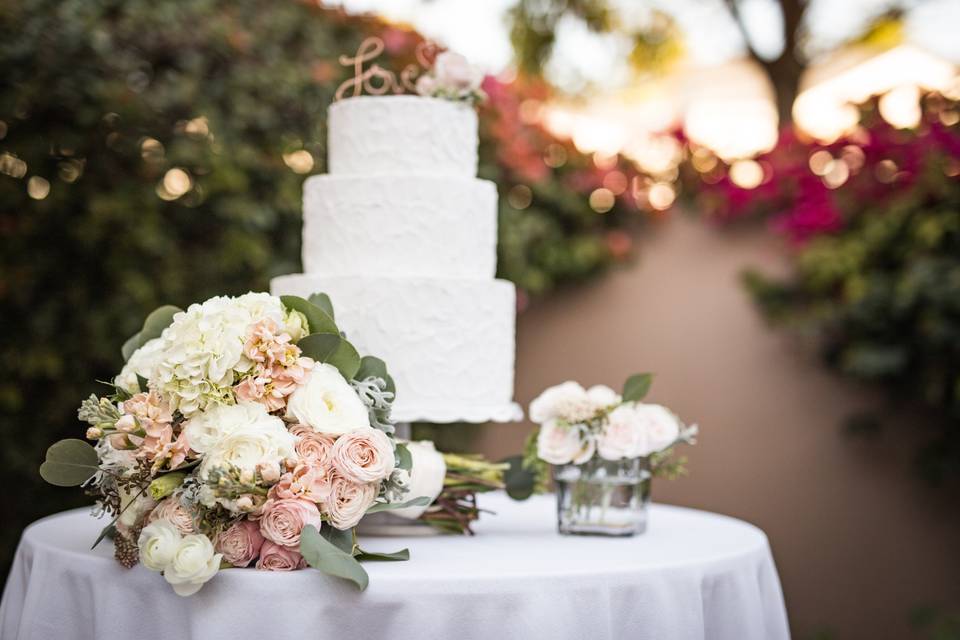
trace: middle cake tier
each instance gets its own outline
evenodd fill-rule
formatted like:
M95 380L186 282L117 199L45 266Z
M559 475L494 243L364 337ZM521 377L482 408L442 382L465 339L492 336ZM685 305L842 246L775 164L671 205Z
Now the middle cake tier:
M494 183L476 178L445 176L407 175L374 176L316 175L305 181L304 192L302 257L305 273L325 276L384 275L392 277L440 277L486 279L494 277L496 268L497 224L497 191Z
M489 279L346 277L328 277L306 274L279 276L270 282L273 295L293 295L308 297L314 293L326 293L331 297L338 325L345 329L347 337L362 354L374 355L385 360L396 383L397 393L393 416L396 421L466 422L511 421L522 418L522 411L513 401L515 338L515 289L511 282Z

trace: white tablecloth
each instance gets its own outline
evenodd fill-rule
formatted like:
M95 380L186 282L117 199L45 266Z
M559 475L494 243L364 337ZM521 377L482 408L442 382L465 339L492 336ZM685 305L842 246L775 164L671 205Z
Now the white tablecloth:
M140 567L126 571L113 560L109 540L91 552L89 548L103 524L80 509L37 521L25 531L0 606L0 637L4 640L104 640L133 637L138 640L291 639L371 640L440 639L472 640L528 639L776 640L789 638L781 590L766 538L761 530L738 520L694 510L653 505L647 534L631 538L564 537L556 534L554 496L542 496L517 504L500 495L481 496L481 505L499 513L482 517L475 537L365 538L365 547L386 552L409 546L410 562L366 563L371 586L360 594L351 585L309 569L288 574L235 569L223 571L192 598L178 598L160 576Z

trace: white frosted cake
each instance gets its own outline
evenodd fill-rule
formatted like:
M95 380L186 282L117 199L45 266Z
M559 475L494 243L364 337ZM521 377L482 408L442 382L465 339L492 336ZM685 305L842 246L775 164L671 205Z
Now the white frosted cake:
M363 352L377 354L387 362L398 388L392 416L399 422L514 421L523 416L513 399L515 332L515 291L512 283L496 280L497 194L494 183L477 179L477 114L471 106L442 99L406 95L356 97L336 102L329 108L329 174L310 177L304 185L303 274L276 277L271 284L272 293L306 296L319 291L332 296L339 325L350 328L348 338Z

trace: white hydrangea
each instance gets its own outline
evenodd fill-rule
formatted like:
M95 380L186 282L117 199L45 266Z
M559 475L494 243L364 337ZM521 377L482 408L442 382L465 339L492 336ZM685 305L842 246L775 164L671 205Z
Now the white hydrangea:
M167 398L172 409L178 410L187 418L214 404L232 403L233 399L232 387L238 375L250 370L254 364L243 353L243 346L250 324L265 318L271 318L281 326L285 326L286 313L280 300L266 293L249 293L236 298L216 296L175 315L172 324L162 333L163 353L151 376L151 384Z
M163 357L164 341L158 337L147 342L134 352L125 364L119 375L115 378L114 383L117 387L131 394L143 391L139 387L137 375L150 380L155 368Z

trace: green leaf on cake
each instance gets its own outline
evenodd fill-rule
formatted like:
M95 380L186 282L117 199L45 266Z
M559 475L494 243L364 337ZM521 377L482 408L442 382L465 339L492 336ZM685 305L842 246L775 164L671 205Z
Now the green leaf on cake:
M323 310L335 321L335 315L333 305L331 299L326 293L319 292L311 295L308 299L308 301Z
M386 363L382 360L373 356L364 356L361 360L361 365L355 377L358 380L363 380L369 377L382 378L387 384L386 390L395 393L395 384L387 369Z
M311 358L318 362L326 363L336 367L347 380L353 379L361 366L361 360L355 348L347 340L336 334L328 333L314 333L301 339L296 345L302 350L303 355Z
M406 444L402 443L398 443L395 448L395 453L397 460L397 468L409 471L413 466L412 456Z
M367 510L365 514L370 514L385 511L400 509L415 506L428 506L433 500L425 495L402 503L376 503Z
M165 328L173 322L173 316L182 310L174 305L165 305L156 309L147 316L140 331L125 342L121 349L124 360L128 360L133 353L147 342L160 336Z
M322 536L314 526L308 525L302 530L299 551L309 565L329 575L346 579L352 581L362 591L366 589L370 578L357 559Z
M301 297L289 295L285 295L280 297L282 303L285 307L302 313L307 320L309 330L311 334L322 333L327 333L339 335L339 331L335 323L331 314L315 304Z
M407 547L396 552L389 553L385 552L374 552L368 551L358 548L355 558L360 561L407 561L410 557L410 553Z
M83 440L75 439L66 439L58 442L49 447L46 454L46 459L40 468L40 475L44 480L52 485L66 487L78 486L84 483L98 471L98 456L93 446Z
M628 378L623 388L622 397L624 402L640 402L647 394L652 384L653 375L649 373L634 374Z

